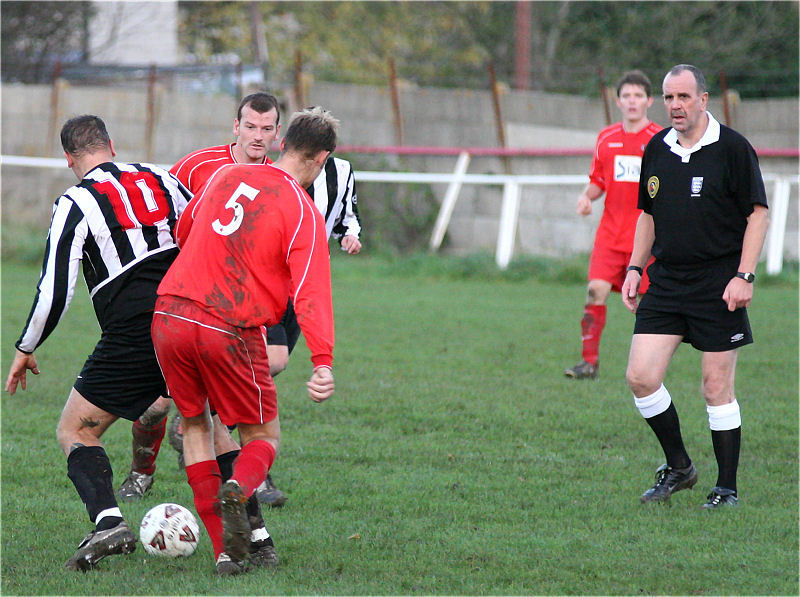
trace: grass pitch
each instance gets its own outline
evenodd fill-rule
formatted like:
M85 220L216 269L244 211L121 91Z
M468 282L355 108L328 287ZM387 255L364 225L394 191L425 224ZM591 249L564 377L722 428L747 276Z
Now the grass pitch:
M140 547L132 556L108 558L89 574L68 573L62 566L91 525L69 479L53 430L74 378L97 339L97 325L82 282L63 322L37 353L42 375L29 377L28 390L2 400L2 593L35 595L394 594L798 594L798 297L796 280L758 283L750 317L757 343L741 350L736 385L744 421L738 508L710 513L699 508L717 475L700 384L699 354L687 345L678 350L666 381L681 416L685 441L701 475L696 489L675 494L670 505L642 506L637 501L663 460L656 440L634 407L623 377L633 320L614 294L601 349L601 379L591 382L568 381L561 372L579 359L579 323L584 295L584 281L538 260L501 277L476 261L429 259L395 261L334 255L337 394L322 405L307 399L303 383L311 369L302 339L286 372L277 379L284 438L272 477L290 498L284 509L264 512L282 561L279 569L221 579L214 576L210 543L204 535L197 553L186 560L154 559ZM4 377L32 300L38 267L3 262L2 365ZM193 507L191 491L170 447L163 443L154 490L142 503L120 505L135 528L149 507L169 500ZM118 421L104 437L118 486L129 469L130 422Z

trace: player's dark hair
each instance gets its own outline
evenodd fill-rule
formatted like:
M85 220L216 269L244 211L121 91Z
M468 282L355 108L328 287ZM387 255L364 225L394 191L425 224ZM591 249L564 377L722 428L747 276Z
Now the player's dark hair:
M619 98L622 86L626 84L641 86L645 90L647 98L652 96L652 85L648 77L641 70L632 70L623 74L617 83L616 88L616 93Z
M328 111L320 107L314 107L305 109L292 115L287 132L284 137L284 151L290 150L299 152L310 158L322 151L334 152L336 146L339 121Z
M264 92L257 92L244 97L240 103L237 112L237 120L241 121L243 108L246 106L260 114L275 109L277 114L276 125L280 120L280 107L277 98L271 94Z
M677 75L684 71L688 71L692 73L696 81L697 91L700 95L706 92L707 88L706 84L706 80L699 68L689 64L680 64L672 67L665 77L670 76Z
M104 123L99 117L92 115L82 115L69 119L63 126L60 133L61 144L64 151L74 156L79 156L85 153L103 150L110 147L110 139Z

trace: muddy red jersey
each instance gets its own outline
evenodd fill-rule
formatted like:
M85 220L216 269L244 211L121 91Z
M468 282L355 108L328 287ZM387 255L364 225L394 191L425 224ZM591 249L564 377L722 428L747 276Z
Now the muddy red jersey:
M230 325L246 328L263 325L272 326L279 322L291 296L300 327L306 339L315 366L331 365L334 334L329 255L324 219L307 193L295 179L281 169L271 166L236 164L219 169L187 207L176 231L181 251L159 287L158 294L178 296L192 300Z
M233 142L232 144L210 147L195 151L187 155L180 160L170 169L170 173L177 177L193 194L197 194L205 182L222 166L238 163L233 153ZM272 163L270 159L265 156L261 164L267 164Z
M641 212L638 208L638 188L641 160L645 147L649 141L662 127L652 122L636 134L625 132L621 123L614 124L602 130L598 136L590 174L590 181L605 191L604 210L596 233L595 244L621 251L628 252L632 250L636 223Z

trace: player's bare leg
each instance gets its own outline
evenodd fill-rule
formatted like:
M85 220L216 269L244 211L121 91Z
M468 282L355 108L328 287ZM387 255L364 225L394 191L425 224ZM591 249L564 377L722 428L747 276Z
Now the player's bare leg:
M156 460L166 431L167 419L172 403L171 399L164 397L160 397L132 424L132 447L133 455L130 472L117 491L118 499L125 501L136 500L140 499L149 492L153 485L156 466Z
M136 546L136 537L125 521L119 508L113 490L113 472L107 455L100 441L101 435L118 418L92 404L73 388L62 412L57 429L57 439L67 458L68 475L85 505L90 519L96 528L86 536L75 553L64 565L70 570L85 571L92 569L105 556L132 553Z
M257 489L255 494L258 501L263 504L273 508L282 507L288 499L284 492L276 487L270 474L268 473L265 479ZM289 360L289 351L286 345L274 344L268 344L268 355L270 367L270 373L273 378L287 368Z
M606 304L613 285L605 280L591 279L587 286L587 296L581 321L582 341L582 360L576 365L565 370L564 376L574 379L596 379L599 372L599 348L601 336L605 326L607 309Z

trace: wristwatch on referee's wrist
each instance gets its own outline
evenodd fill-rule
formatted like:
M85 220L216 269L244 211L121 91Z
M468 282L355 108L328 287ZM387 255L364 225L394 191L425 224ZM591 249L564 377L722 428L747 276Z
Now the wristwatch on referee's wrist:
M629 265L626 270L626 272L634 271L638 272L640 276L643 275L643 268L638 266L633 265Z
M744 280L749 283L753 283L755 279L755 274L751 272L737 272L735 276Z

